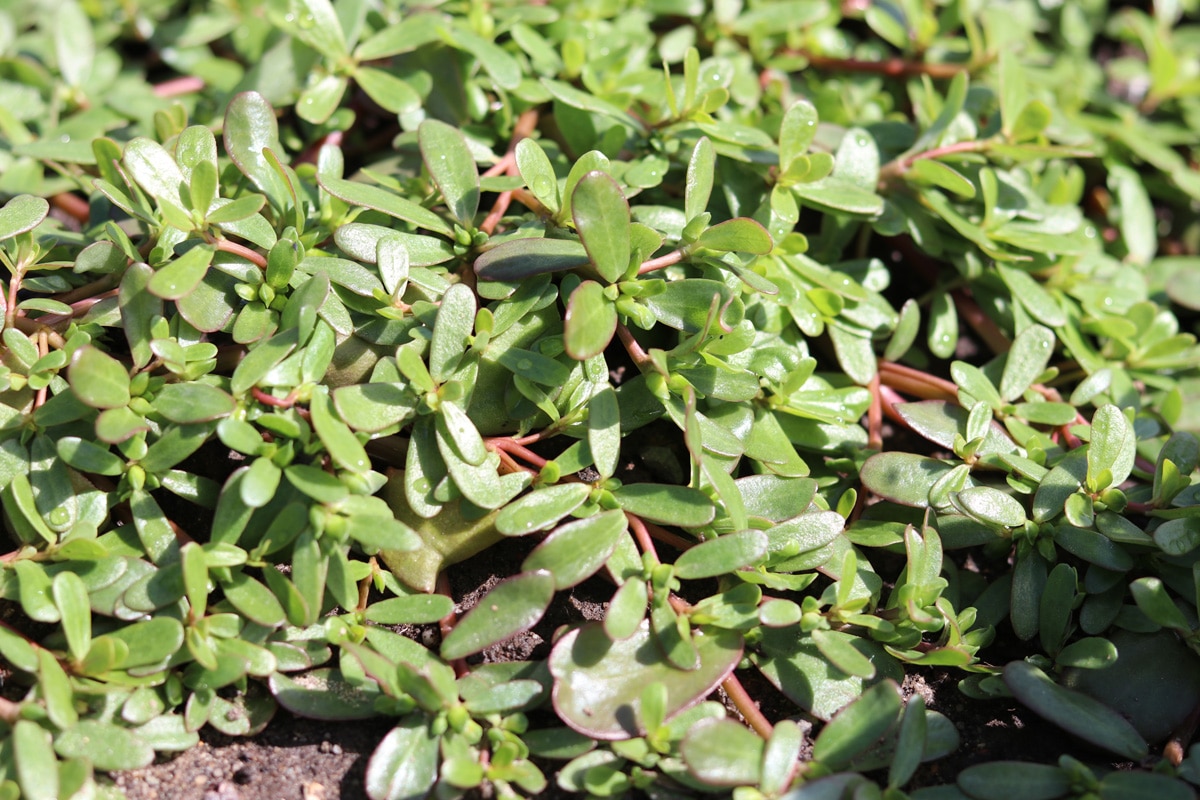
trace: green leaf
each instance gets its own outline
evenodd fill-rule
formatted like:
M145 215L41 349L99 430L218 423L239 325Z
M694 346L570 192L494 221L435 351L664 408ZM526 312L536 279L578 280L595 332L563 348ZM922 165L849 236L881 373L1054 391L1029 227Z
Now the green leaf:
M313 427L336 464L352 472L361 474L370 469L370 461L363 446L342 420L337 415L327 390L322 386L311 395L310 406Z
M276 596L266 586L240 571L233 574L230 580L221 582L223 593L230 604L248 619L259 625L269 628L278 627L286 620L284 610Z
M476 304L474 292L467 285L459 283L451 286L444 294L436 317L429 354L429 371L435 382L442 383L449 379L457 368L467 347L474 325Z
M15 722L12 728L12 762L14 766L15 777L21 788L21 797L30 800L59 800L59 771L50 733L35 722L22 719Z
M791 189L802 203L821 210L867 216L877 216L883 212L883 201L880 196L849 181L835 176L831 176L815 182L795 184Z
M843 767L887 734L898 722L902 705L898 686L889 680L876 685L866 691L856 700L836 714L821 731L813 745L813 759L832 769Z
M603 171L593 170L585 175L577 184L571 197L571 211L576 228L592 263L603 279L609 283L616 282L624 273L629 265L631 250L630 215L629 205L616 182Z
M359 66L355 71L354 76L356 82L368 96L385 110L395 114L406 114L420 109L422 98L410 84L390 72L372 67Z
M342 75L324 74L312 80L300 95L296 103L296 114L305 121L317 125L325 123L337 109L348 86L348 78Z
M553 214L557 214L561 206L557 178L550 160L541 146L533 138L526 138L517 143L515 150L516 161L519 173L534 196ZM477 262L476 269L480 268Z
M1130 591L1138 607L1154 622L1163 627L1177 630L1185 634L1190 633L1191 627L1181 611L1170 597L1160 578L1146 577L1137 580L1130 584Z
M1114 644L1106 639L1095 637L1087 637L1073 642L1060 650L1055 658L1056 665L1063 667L1072 667L1086 669L1103 669L1113 664L1118 658L1118 651Z
M129 375L125 367L109 355L92 346L84 346L74 352L68 373L68 378L75 393L84 403L91 407L101 409L116 408L128 405L131 398Z
M649 483L636 483L623 486L613 492L613 496L625 511L656 523L681 527L698 527L709 524L715 517L715 507L707 495L695 489L683 486Z
M609 343L616 330L618 319L615 304L604 294L604 287L594 281L583 281L570 295L564 320L564 342L567 353L576 360L584 361L602 353Z
M521 570L526 573L544 570L553 574L555 590L563 590L579 584L603 567L616 547L619 539L628 529L626 516L619 510L610 510L563 525L555 529L522 563Z
M1067 731L1099 747L1135 761L1145 757L1148 751L1147 743L1128 721L1108 707L1084 694L1058 686L1039 669L1031 664L1019 661L1008 663L1003 672L1004 682L1017 698L1040 715Z
M443 38L450 44L477 59L485 71L489 74L499 87L510 91L515 89L520 85L522 78L522 71L518 62L502 48L489 40L477 35L464 25L456 25L452 27L443 27L441 31Z
M1140 265L1145 265L1154 257L1158 247L1157 224L1153 203L1137 172L1125 164L1107 163L1107 184L1116 202L1117 220L1123 240L1128 251L1127 260Z
M1100 782L1098 793L1101 800L1188 800L1195 795L1194 790L1180 779L1165 774L1145 771L1136 771L1127 773L1114 771L1105 775Z
M907 701L897 737L895 753L892 757L888 772L888 787L898 787L907 784L923 759L927 736L927 716L925 699L919 694L914 693Z
M723 252L727 251L763 255L769 253L774 246L769 233L761 224L752 219L741 217L723 222L706 229L696 241L695 246Z
M278 138L278 127L274 110L265 98L256 92L243 92L233 98L226 110L223 132L225 151L238 167L271 201L276 208L284 208L291 195L290 188L278 172L274 169L264 151L279 152L281 148Z
M1011 291L1013 298L1023 306L1036 320L1050 327L1058 327L1067 324L1067 316L1052 295L1028 273L1022 270L1002 264L996 264L998 272Z
M590 263L587 252L579 241L561 239L523 238L506 241L481 253L475 261L475 269L480 279L492 281L513 281L539 274L577 269Z
M787 109L781 124L779 146L779 167L784 170L797 158L807 151L817 132L818 115L816 109L810 101L802 98Z
M437 120L427 119L418 127L418 138L423 161L433 180L441 192L452 215L466 228L472 229L480 198L479 178L474 159L463 136L457 129Z
M1118 408L1110 404L1098 409L1092 418L1091 441L1087 451L1087 484L1095 491L1118 486L1128 477L1133 467L1135 456L1136 438L1132 427ZM1109 473L1109 480L1105 486L1099 485L1100 474L1106 471Z
M269 677L270 692L281 706L297 716L326 721L349 721L369 719L378 716L374 704L381 694L371 682L349 682L338 669L322 668L291 676L276 672Z
M1052 331L1039 325L1031 325L1019 334L1013 342L1012 348L1007 355L999 387L1000 396L1006 401L1011 401L1021 396L1045 369L1054 348L1055 338Z
M881 453L871 456L863 465L860 475L863 484L871 491L896 503L921 508L928 507L930 490L939 480L944 478L955 468L951 464L911 453L897 451ZM968 476L966 489L975 484Z
M380 241L384 239L397 239L408 252L411 266L417 267L436 265L453 259L455 254L451 244L443 239L406 233L389 227L363 223L349 223L337 228L334 238L339 248L354 259L364 263L373 263L377 260Z
M540 488L505 506L496 517L495 524L498 531L507 536L519 536L550 528L585 502L591 493L591 487L583 483L566 483Z
M713 187L716 161L716 155L711 141L706 137L700 137L690 157L686 176L684 214L686 219L690 221L706 211Z
M61 615L61 622L71 658L77 662L82 660L90 647L92 634L91 613L87 589L79 575L66 571L56 574L52 582L52 591L55 603Z
M54 655L49 650L38 650L39 668L39 689L45 704L46 715L50 722L62 729L70 728L78 722L79 717L75 702L73 687L67 673Z
M113 771L137 769L148 766L154 759L154 750L129 729L110 723L90 719L80 720L77 725L59 735L55 742L55 749L62 757L86 759L98 770Z
M592 397L588 404L588 430L587 441L597 469L603 478L613 477L617 469L621 446L620 410L615 392L607 385Z
M79 471L109 476L116 476L122 474L124 467L124 462L106 448L87 440L76 437L62 437L55 442L59 458Z
M453 237L453 229L442 217L405 197L377 186L343 179L328 175L318 175L318 181L321 187L330 194L352 205L373 209L403 221L412 223L419 228L449 237Z
M474 424L466 413L454 403L443 403L439 408L440 413L435 418L439 435L452 444L457 455L471 466L483 466L489 455L489 451Z
M215 386L196 382L167 384L154 397L155 408L166 419L180 424L206 422L225 417L232 413L236 407L233 397Z
M988 486L976 486L951 494L951 501L962 513L986 525L1008 528L1016 528L1024 525L1027 519L1024 507L1009 494Z
M348 54L345 36L338 16L329 0L271 0L268 6L273 23L334 62Z
M187 205L182 198L181 190L186 184L183 173L172 154L158 143L145 137L140 137L132 140L126 145L123 157L123 163L131 176L162 208L164 203L168 203L187 212Z
M454 603L448 596L436 594L416 594L387 599L367 606L364 617L370 621L385 625L404 624L428 624L437 622L454 612Z
M530 628L541 619L555 592L555 577L546 570L522 572L504 580L491 589L458 623L442 642L440 653L445 660L452 660L474 654Z
M734 631L718 629L693 634L693 642L700 656L698 669L690 671L679 670L664 659L649 629L645 621L631 637L613 642L599 623L591 623L570 632L556 643L550 657L549 667L555 681L553 698L555 711L572 729L601 740L617 740L646 734L637 727L644 688L658 681L667 688L666 720L703 699L732 671L742 656L742 637Z
M1053 765L1010 761L996 761L969 766L957 776L957 785L975 800L1009 800L1013 797L1027 798L1031 800L1053 800L1071 792L1071 775L1066 771Z
M680 753L691 775L710 786L729 786L752 785L759 783L762 773L761 764L766 745L762 738L743 725L730 719L710 719L700 721L690 728L680 747Z
M52 595L52 583L44 568L39 564L26 560L18 560L11 565L18 578L18 594L22 609L34 621L54 624L60 621L61 615Z
M687 549L675 562L674 569L677 578L690 580L713 577L758 564L767 556L768 536L757 529L726 534L706 541Z
M44 198L23 194L9 200L0 211L0 240L5 240L34 229L49 215L49 204Z
M402 718L378 745L368 761L365 778L367 795L372 800L409 800L425 796L437 779L439 762L438 736L433 733L424 714L415 713Z

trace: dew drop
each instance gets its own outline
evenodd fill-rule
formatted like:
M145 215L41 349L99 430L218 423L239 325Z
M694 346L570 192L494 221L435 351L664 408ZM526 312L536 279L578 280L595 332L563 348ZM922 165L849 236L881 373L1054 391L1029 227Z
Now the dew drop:
M541 196L550 196L553 191L553 187L551 181L547 178L543 176L538 176L533 182L533 189L536 195Z
M71 135L64 134L59 137L60 142L65 144L71 142Z
M518 360L517 366L519 370L526 371L532 369L533 363L528 359L523 359Z
M61 507L57 507L48 514L48 520L52 526L61 526L70 522L70 512L65 508Z
M413 480L413 488L420 493L427 493L431 487L430 481L426 477L421 477Z

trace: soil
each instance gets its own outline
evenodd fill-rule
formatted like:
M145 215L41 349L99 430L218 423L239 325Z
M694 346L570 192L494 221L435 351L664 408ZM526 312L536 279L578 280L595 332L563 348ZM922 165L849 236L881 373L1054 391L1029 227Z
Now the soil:
M204 728L199 746L172 758L162 758L148 768L116 774L114 780L130 800L365 800L364 777L369 755L390 727L387 719L348 723L334 723L298 718L281 709L263 733L250 739L235 739ZM958 692L956 684L965 674L944 670L911 668L903 688L906 696L914 692L923 695L928 707L945 715L957 726L962 741L955 753L924 765L911 782L912 788L950 783L961 770L979 761L1016 760L1052 763L1063 753L1103 768L1121 768L1110 757L1069 736L1011 700L975 701ZM470 661L540 660L547 657L558 627L601 617L612 587L597 578L580 585L553 606L536 628L484 652ZM456 610L463 614L504 575L513 574L530 545L520 540L507 540L449 571L453 595L461 600ZM772 722L796 713L796 707L753 669L737 673L746 688ZM542 764L551 785L540 797L552 800L580 797L560 791L553 782L555 763ZM432 626L411 632L436 647L437 629Z

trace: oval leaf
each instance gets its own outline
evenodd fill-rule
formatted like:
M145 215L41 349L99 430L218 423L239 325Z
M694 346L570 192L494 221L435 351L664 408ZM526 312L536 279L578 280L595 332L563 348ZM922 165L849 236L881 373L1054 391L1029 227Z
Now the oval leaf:
M530 628L541 619L555 592L555 578L549 571L524 572L500 582L469 611L443 640L440 653L445 660L453 660L474 654Z

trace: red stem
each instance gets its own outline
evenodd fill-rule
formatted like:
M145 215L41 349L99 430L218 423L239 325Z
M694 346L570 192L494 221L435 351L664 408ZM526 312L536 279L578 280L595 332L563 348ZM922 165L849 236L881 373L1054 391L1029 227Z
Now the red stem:
M893 362L882 361L879 365L879 376L882 385L890 387L904 393L925 399L939 399L957 403L957 386L951 382L916 369Z
M162 98L175 97L196 92L203 90L205 84L202 79L194 76L181 76L155 85L153 89L155 95Z
M629 512L625 512L631 531L641 550L645 553L649 554L656 565L662 562L659 558L652 538L645 524L641 518Z
M641 275L676 264L682 261L686 254L683 250L678 249L662 256L648 260L642 263L637 273Z
M868 388L871 394L871 401L867 411L868 449L882 450L882 429L883 403L881 395L881 380L878 370L870 381Z
M261 269L265 269L267 265L267 260L263 255L248 247L226 239L217 239L213 242L217 250L237 255L249 261L257 266Z
M616 332L631 359L643 372L651 363L649 357L630 331L624 324L618 323Z
M722 683L721 687L735 707L754 731L765 740L769 739L773 732L773 726L761 711L756 703L749 695L735 674L731 672Z
M968 65L909 61L899 58L894 58L878 61L829 57L812 53L806 50L792 52L807 59L810 65L821 69L882 75L888 77L903 78L927 75L936 79L948 79L968 69Z
M81 224L87 224L90 214L88 202L84 199L70 192L62 192L50 197L50 204L55 208L73 218Z
M456 611L453 610L439 621L439 629L443 640L449 635L456 625L458 618ZM453 600L449 579L445 572L440 572L437 578L435 592ZM454 669L457 677L462 677L469 672L465 657L451 661L451 665Z

